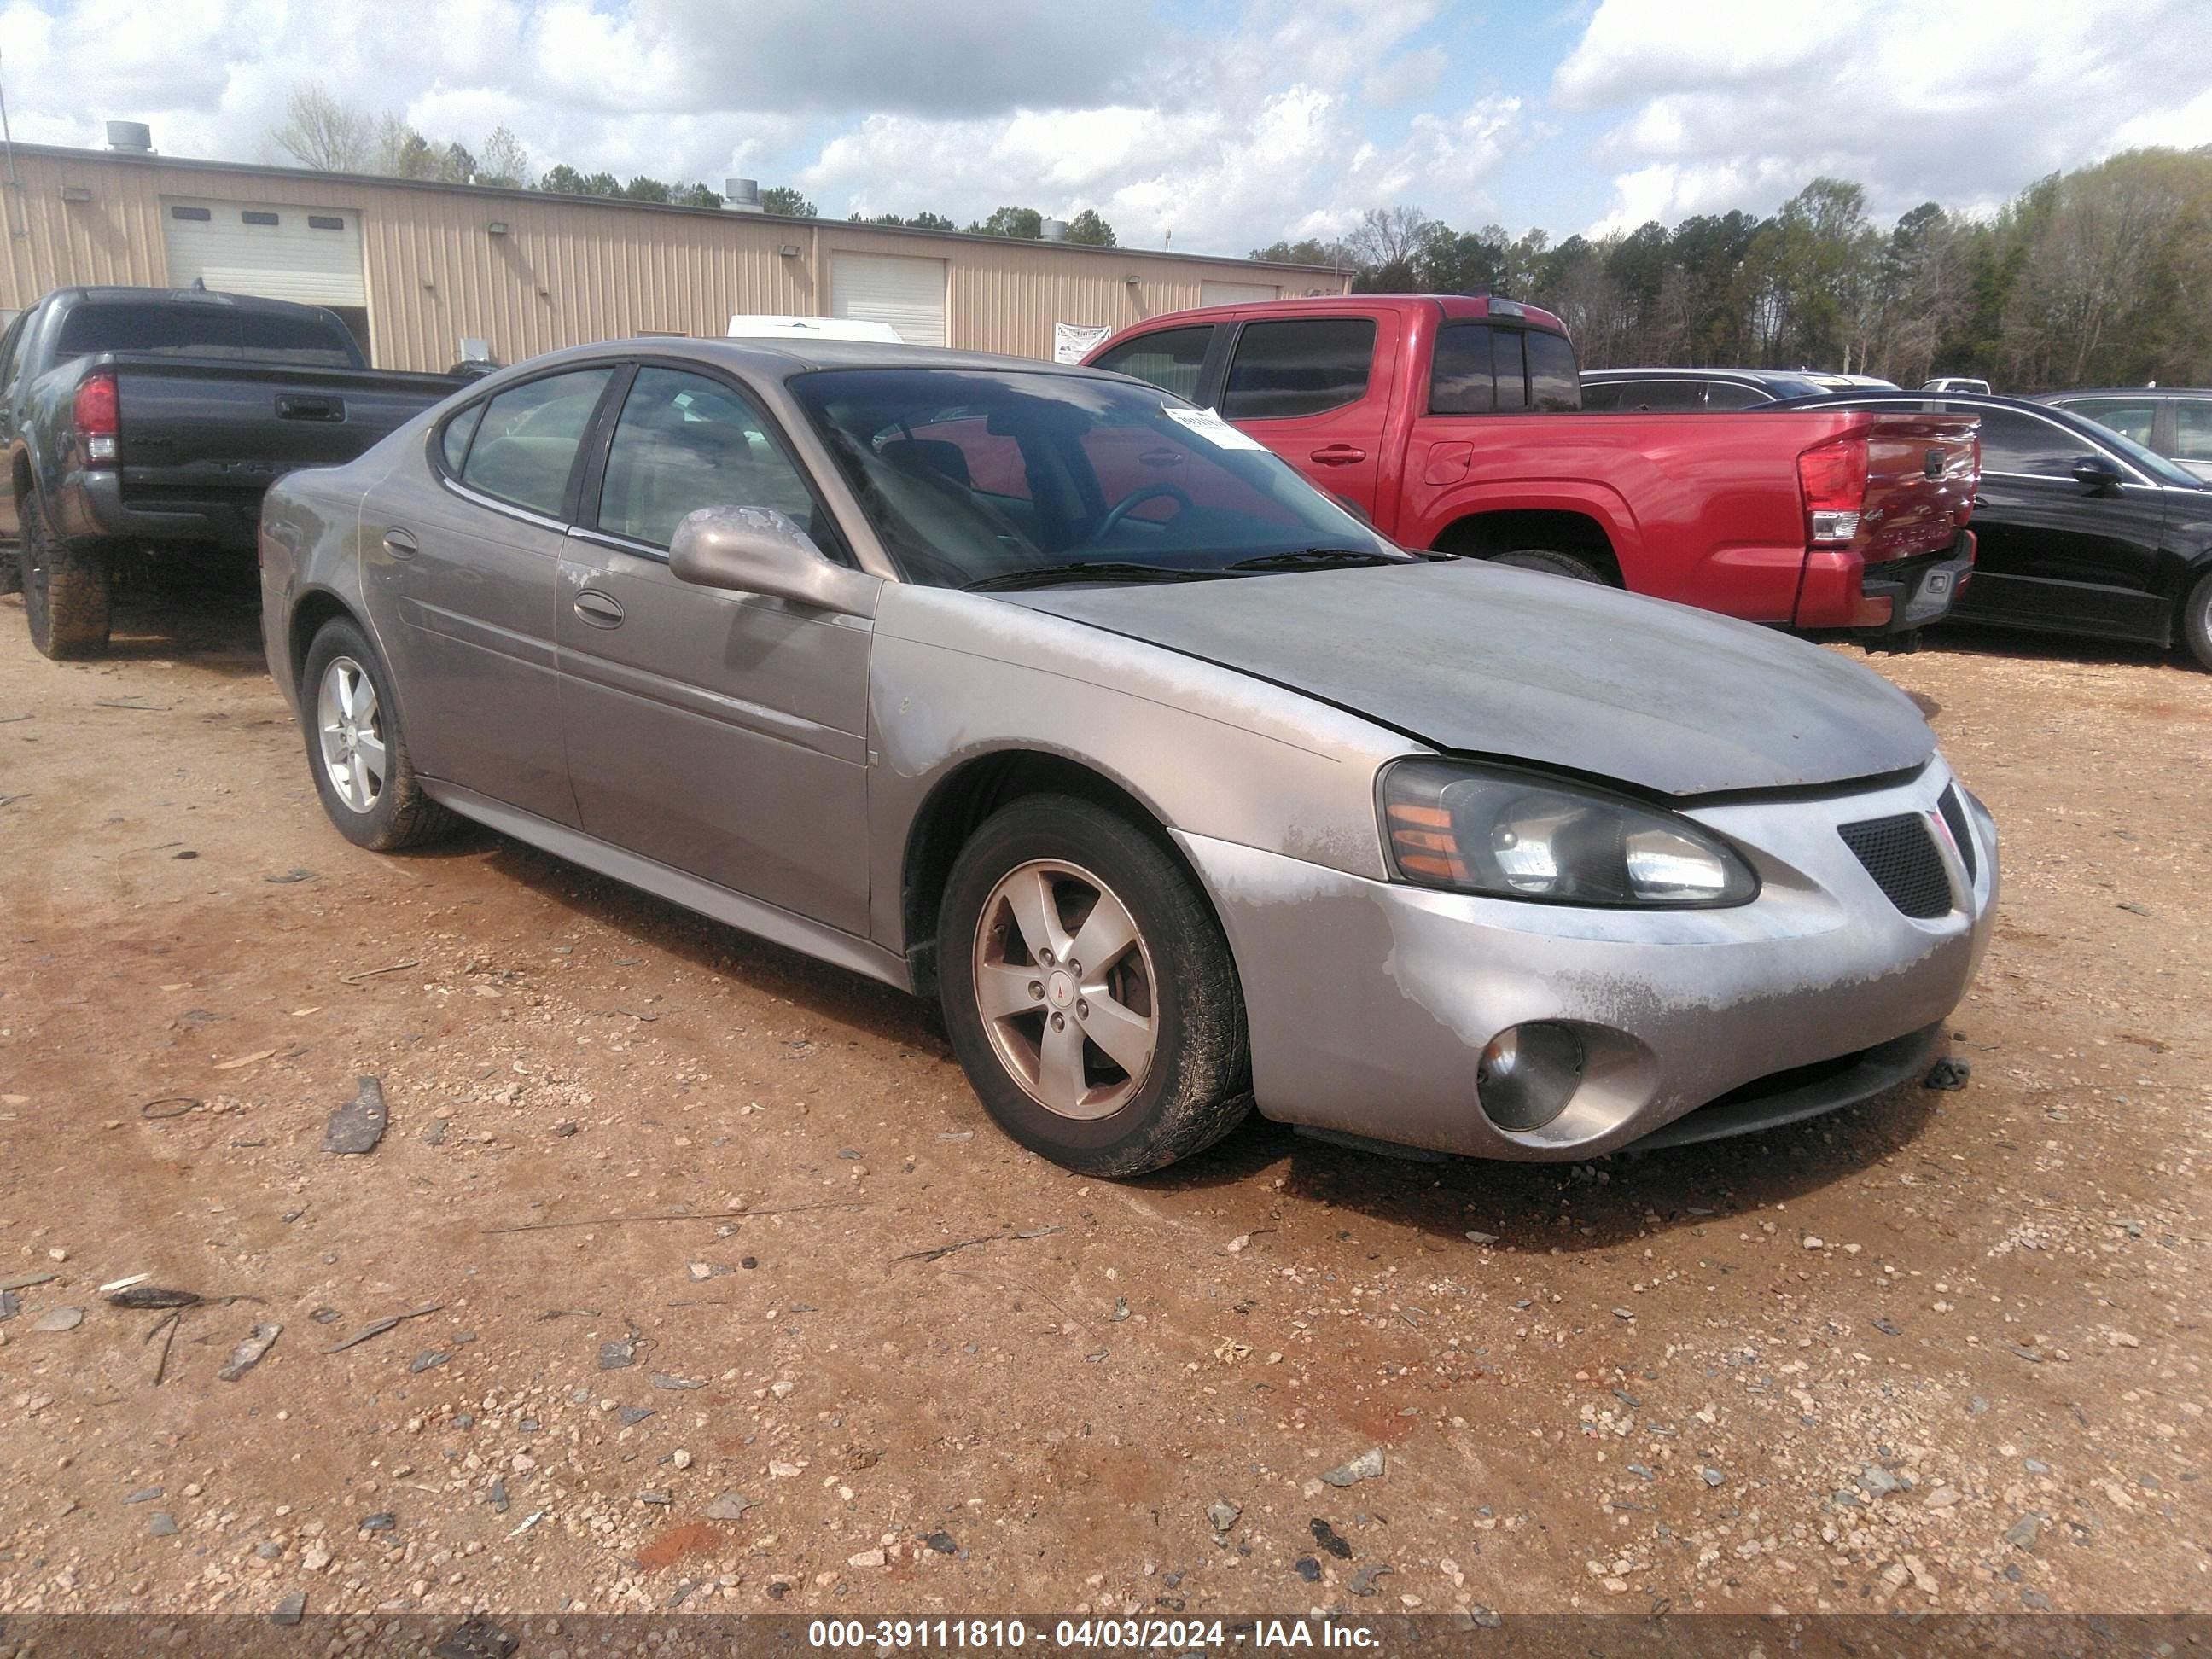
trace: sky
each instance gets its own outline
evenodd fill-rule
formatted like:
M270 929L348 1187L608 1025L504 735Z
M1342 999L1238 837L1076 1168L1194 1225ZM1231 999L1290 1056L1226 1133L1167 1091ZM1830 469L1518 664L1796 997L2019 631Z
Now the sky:
M933 210L965 223L1004 204L1103 214L1126 245L1237 255L1277 239L1343 234L1366 208L1410 204L1461 228L1543 227L1556 239L1738 207L1765 214L1821 173L1858 180L1884 221L1924 200L1986 213L2036 177L2138 145L2212 143L2212 5L2194 0L1529 0L1511 5L1371 0L0 0L0 81L17 142L96 146L107 118L147 121L165 155L284 161L270 138L294 88L307 83L474 149L500 124L519 135L534 164L710 184L736 174L799 188L828 215Z

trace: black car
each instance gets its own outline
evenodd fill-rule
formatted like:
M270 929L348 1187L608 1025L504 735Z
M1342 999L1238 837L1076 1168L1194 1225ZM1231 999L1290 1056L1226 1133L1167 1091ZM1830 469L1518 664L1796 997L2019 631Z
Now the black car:
M1814 371L1711 368L1628 368L1584 371L1581 374L1582 406L1584 412L1724 412L1762 406L1778 401L1887 388L1891 383Z
M2050 404L2002 397L1900 392L1802 399L1790 406L1884 410L1911 409L1979 416L1983 469L1972 523L1978 543L1975 570L1949 612L1954 619L2186 647L2201 664L2212 669L2212 488L2180 466L2106 426Z

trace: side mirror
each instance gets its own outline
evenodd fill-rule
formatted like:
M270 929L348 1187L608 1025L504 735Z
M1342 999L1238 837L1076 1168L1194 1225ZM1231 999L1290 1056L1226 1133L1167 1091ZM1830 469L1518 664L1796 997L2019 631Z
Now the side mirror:
M2123 483L2123 475L2116 464L2109 457L2093 453L2078 456L2070 464L2069 472L2086 495L2104 495L2116 492Z
M872 616L881 580L831 562L799 527L778 510L753 507L721 507L697 510L687 515L678 526L671 545L670 569L680 580L702 586L774 597L844 614Z

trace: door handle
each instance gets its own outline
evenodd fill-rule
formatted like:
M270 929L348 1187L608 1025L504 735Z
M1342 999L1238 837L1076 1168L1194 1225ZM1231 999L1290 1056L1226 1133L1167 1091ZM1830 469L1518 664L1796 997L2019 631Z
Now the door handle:
M419 550L419 543L411 532L403 528L395 526L387 530L381 540L383 548L392 556L401 559L412 558Z
M1366 451L1348 444L1338 443L1322 447L1311 452L1310 459L1318 464L1325 465L1346 465L1363 462L1366 458Z
M620 625L624 617L623 608L614 598L597 590L585 589L579 593L574 602L574 611L581 620L594 626L611 629Z
M276 400L276 412L280 419L331 422L342 422L344 417L344 405L342 398L314 396L280 395Z

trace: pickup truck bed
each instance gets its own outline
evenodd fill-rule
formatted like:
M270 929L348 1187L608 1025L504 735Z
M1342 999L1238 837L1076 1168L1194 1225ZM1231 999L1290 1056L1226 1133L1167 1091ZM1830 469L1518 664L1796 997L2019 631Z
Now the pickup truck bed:
M466 384L461 377L374 371L337 316L315 307L193 290L74 289L51 292L0 336L0 431L11 488L0 494L0 536L18 539L21 577L33 642L50 657L90 656L106 648L114 584L162 563L251 561L263 494L287 471L349 462L405 421Z
M1726 414L1582 413L1573 351L1557 319L1534 307L1479 297L1362 295L1212 307L1151 319L1103 342L1085 361L1144 378L1218 411L1403 545L1527 565L1778 626L1874 635L1907 632L1942 616L1972 565L1969 518L1979 466L1974 422L1954 417L1771 411Z
M296 468L343 465L425 408L453 392L460 382L447 376L359 369L316 369L111 352L81 360L80 377L106 373L115 378L118 415L117 466L88 470L54 499L52 521L62 537L129 537L159 542L191 542L240 553L252 550L262 495L275 479Z

